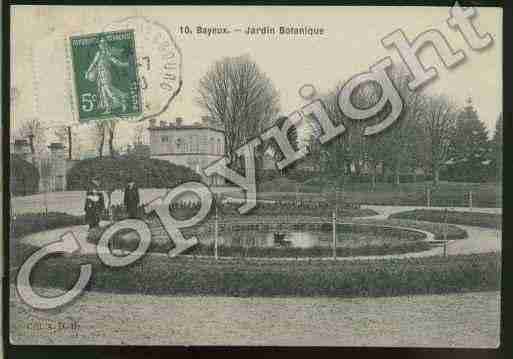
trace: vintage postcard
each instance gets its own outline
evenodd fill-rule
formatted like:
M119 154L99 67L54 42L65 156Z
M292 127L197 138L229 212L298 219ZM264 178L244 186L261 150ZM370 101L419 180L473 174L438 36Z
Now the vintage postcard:
M8 332L11 345L179 345L428 347L443 348L496 348L500 345L502 206L502 8L456 5L451 7L113 6L10 6L10 203Z

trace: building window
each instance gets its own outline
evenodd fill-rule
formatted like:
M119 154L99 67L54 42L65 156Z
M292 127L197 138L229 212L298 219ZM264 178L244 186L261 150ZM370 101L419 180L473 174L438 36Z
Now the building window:
M218 139L217 142L217 152L218 154L222 154L222 148L221 139Z
M183 151L183 142L179 137L176 141L176 152L179 153Z
M210 154L214 154L215 152L215 145L214 138L210 138L209 148L209 152Z
M161 138L161 142L169 142L169 137L165 135L164 134Z

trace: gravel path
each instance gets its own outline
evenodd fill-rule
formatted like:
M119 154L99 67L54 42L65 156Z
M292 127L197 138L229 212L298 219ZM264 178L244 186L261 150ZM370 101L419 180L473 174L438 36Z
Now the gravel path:
M499 292L489 292L441 295L391 297L381 298L256 298L125 295L88 292L77 301L59 312L36 312L21 302L11 287L10 305L11 317L10 325L11 341L16 344L118 345L248 345L331 346L419 346L442 347L496 347L499 341L500 297Z
M460 240L450 241L448 245L448 255L496 252L501 252L502 231L494 229L473 226L459 225L457 226L466 230L468 234L468 238L464 240ZM418 209L428 209L427 207L403 206L382 206L366 205L361 208L367 208L378 212L378 215L367 217L365 218L380 219L386 219L391 215L396 213ZM467 207L451 207L450 210L477 213L485 213L502 214L502 208L475 208L471 210ZM443 254L443 248L435 248L437 251L428 251L431 253L421 252L419 254L436 255ZM443 207L429 207L429 209L446 209Z
M447 209L451 211L455 211L477 213L483 213L502 214L502 208L487 208L451 207L434 207L412 206L392 206L370 205L362 205L360 208L371 209L379 213L378 215L367 217L366 218L386 219L391 215L396 213L415 210L418 209L443 210Z
M62 212L79 216L84 214L84 207L86 196L86 191L65 191L61 192L43 193L28 196L14 197L11 200L12 211L17 214L36 212L43 212L43 208L48 208L48 211ZM168 189L140 189L140 193L141 203L145 204L167 193ZM112 193L112 204L123 204L123 192L119 190ZM216 193L232 192L235 188L226 186L227 187L216 187L212 189Z

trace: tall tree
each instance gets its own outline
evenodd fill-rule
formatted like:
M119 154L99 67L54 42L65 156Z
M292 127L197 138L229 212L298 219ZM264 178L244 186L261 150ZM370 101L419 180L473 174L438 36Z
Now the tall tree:
M498 181L502 181L503 152L503 116L501 111L497 120L493 137L491 143L491 145L494 157L494 161L496 164L497 177Z
M231 163L239 167L235 150L269 126L279 111L279 96L271 80L262 72L254 61L248 55L239 57L227 57L215 62L199 82L197 103L208 112L212 119L224 125L225 135L225 152Z
M345 183L346 179L351 173L351 165L361 157L362 143L361 139L363 128L360 121L351 121L347 119L338 106L338 94L344 84L339 83L333 90L321 96L327 112L330 119L338 125L342 122L347 130L343 134L323 145L319 145L318 138L321 134L319 125L314 120L310 119L311 127L314 129L310 147L311 155L320 158L323 177L329 180Z
M57 128L54 133L55 135L61 143L66 144L66 145L68 149L68 158L70 161L73 157L74 137L73 131L71 126L64 126Z
M133 129L132 145L138 145L143 144L144 140L144 134L146 127L146 125L144 124L137 124Z
M332 171L339 174L350 174L353 168L358 177L366 166L370 171L372 187L375 188L378 164L392 168L394 172L395 183L399 184L399 174L402 168L413 166L415 153L414 148L416 137L415 127L423 105L423 99L421 95L408 89L407 85L409 78L406 71L400 68L394 68L388 73L403 99L404 109L394 124L384 132L371 136L364 136L364 131L366 126L378 123L388 114L387 106L376 115L364 121L356 121L346 117L340 110L337 101L342 84L338 85L334 90L324 97L328 113L335 121L344 123L346 130L344 134L328 144L323 146ZM380 85L374 82L365 82L356 88L352 95L351 101L356 108L368 108L376 104L382 95L382 91Z
M111 120L106 123L106 128L108 135L108 145L110 156L113 157L117 154L114 147L114 140L116 132L117 125L117 121L115 120Z
M270 140L268 146L263 146L267 148L265 151L270 154L275 162L281 161L284 157L278 145L275 140ZM297 128L296 126L291 126L287 132L287 138L295 152L298 151L300 146ZM280 129L289 118L286 116L281 116L274 122ZM288 168L281 171L282 176L286 171L286 170L294 168L296 164L291 164L293 165L286 167ZM263 156L258 157L263 157L264 150L258 152ZM264 158L258 158L261 162Z
M383 166L391 168L393 172L393 182L396 186L400 184L400 173L405 169L415 173L418 163L416 153L416 144L419 139L419 123L425 104L425 97L421 92L409 90L408 84L411 79L411 75L403 68L395 68L389 73L392 80L403 101L403 110L397 119L394 125L382 134L378 135L382 137L381 142L384 144L378 148L380 154L383 161Z
M11 87L10 90L10 124L11 128L14 128L16 124L15 117L17 110L19 106L20 90L16 87Z
M450 151L451 140L455 129L457 117L457 109L455 103L443 95L426 97L425 105L422 114L419 129L422 133L422 137L419 137L419 145L418 152L422 157L420 158L424 163L426 167L430 169L433 179L433 185L437 186L439 184L440 172L441 169L449 157Z
M484 124L480 119L469 98L467 104L459 114L451 141L450 156L450 168L453 178L465 181L479 181L488 176L488 167L491 161L490 154L490 147L487 130Z
M99 121L94 123L94 138L96 146L98 153L98 157L101 158L103 157L103 151L105 142L106 122L102 121Z
M114 146L114 141L116 133L117 125L117 120L111 120L109 121L101 121L95 122L94 127L94 137L96 146L98 153L98 157L102 158L104 153L105 141L107 140L109 152L110 156L115 156L117 153Z
M46 137L45 130L39 118L35 117L31 117L26 119L25 119L18 131L18 135L22 138L28 139L32 154L40 153L45 151Z

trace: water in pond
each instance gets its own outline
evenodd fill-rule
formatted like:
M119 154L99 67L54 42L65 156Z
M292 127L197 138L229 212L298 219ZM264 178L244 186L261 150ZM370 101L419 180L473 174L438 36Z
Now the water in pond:
M330 247L332 244L332 231L302 231L286 230L282 231L272 230L265 231L249 230L240 230L242 231L223 232L219 234L219 244L227 246L248 247L293 247L300 248L323 247ZM363 233L337 232L337 246L342 247L358 247L364 245L378 245L411 239L416 239L409 233L402 233L402 235L387 233ZM214 239L213 236L209 236L204 243L213 243Z

